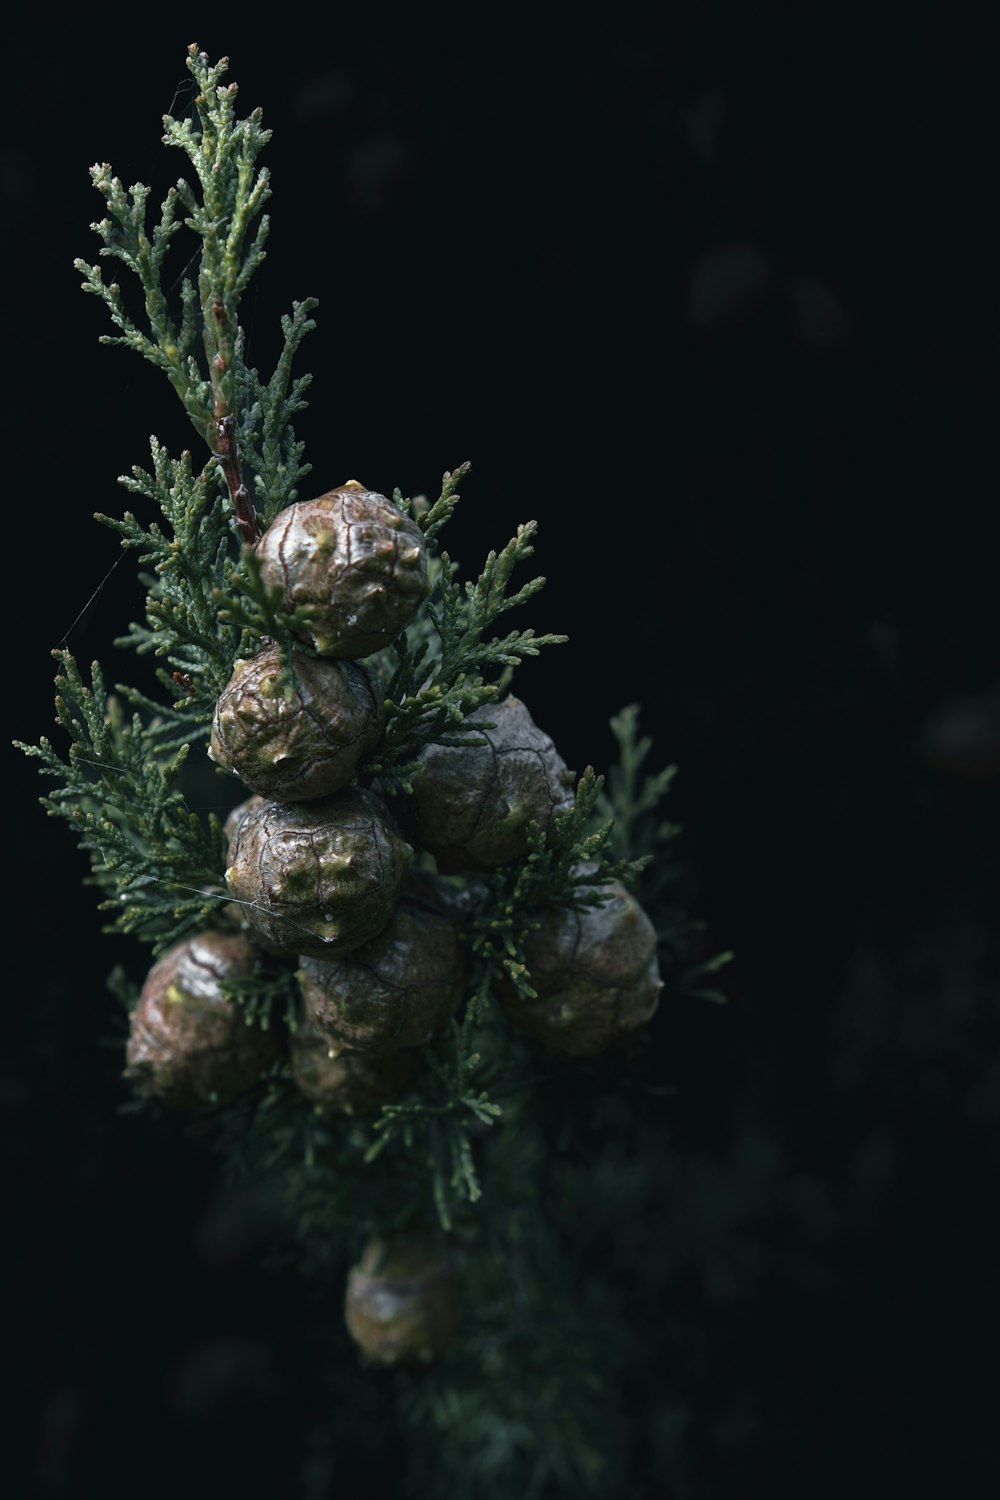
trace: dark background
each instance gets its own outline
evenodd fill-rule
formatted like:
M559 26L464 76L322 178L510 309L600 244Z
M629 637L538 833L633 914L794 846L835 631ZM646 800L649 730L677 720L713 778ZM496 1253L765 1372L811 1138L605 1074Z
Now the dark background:
M636 700L658 764L679 763L670 807L710 946L735 949L725 1008L688 1000L657 1018L674 1083L677 1137L715 1186L691 1197L687 1304L699 1353L664 1373L664 1397L689 1413L651 1494L706 1497L930 1483L994 1488L1000 1476L1000 1398L994 1362L1000 1275L1000 998L996 922L1000 845L1000 720L995 545L998 311L996 197L998 14L988 3L915 4L897 24L831 3L615 6L546 26L537 13L348 5L318 21L136 17L130 6L30 7L8 33L0 171L3 217L4 483L8 741L50 732L52 646L133 673L110 644L142 602L132 563L92 512L126 507L115 476L146 460L151 431L175 449L193 440L162 377L124 351L99 347L105 312L79 292L73 257L94 255L92 161L163 192L183 166L159 145L159 119L184 89L186 43L229 54L245 108L260 103L272 129L273 237L246 307L252 360L269 369L280 315L294 297L318 296L318 325L299 357L315 381L301 422L318 492L348 478L434 497L443 469L472 460L449 546L470 571L524 519L540 521L537 565L550 581L525 622L571 638L522 670L519 690L574 768L611 761L610 714ZM0 1094L5 1123L5 1343L15 1383L12 1496L214 1494L219 1445L244 1417L260 1422L257 1448L226 1447L223 1493L292 1495L279 1370L307 1313L297 1286L257 1271L251 1235L228 1226L205 1152L122 1117L115 1012L103 978L115 960L141 973L141 953L103 935L70 835L40 811L34 766L9 749L4 861L9 934Z

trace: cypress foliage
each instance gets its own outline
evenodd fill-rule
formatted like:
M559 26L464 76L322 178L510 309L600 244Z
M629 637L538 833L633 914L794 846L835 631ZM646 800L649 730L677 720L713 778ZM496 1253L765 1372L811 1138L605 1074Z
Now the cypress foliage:
M136 509L98 517L145 570L145 615L114 643L153 659L159 692L107 682L97 661L85 671L67 650L57 651L56 737L17 743L54 785L41 800L86 850L107 933L128 934L148 947L150 965L206 932L243 932L255 946L252 972L214 974L213 1002L240 1006L243 1024L276 1034L253 1086L194 1111L226 1174L269 1185L280 1205L284 1264L316 1284L326 1331L312 1350L311 1494L338 1483L386 1407L407 1452L405 1493L431 1497L639 1495L644 1432L652 1419L630 1374L642 1336L622 1291L630 1235L610 1258L600 1233L622 1213L663 1229L660 1174L644 1164L664 1154L668 1088L643 1027L604 1055L566 1057L521 1034L503 1011L504 987L524 1006L536 999L526 949L552 912L569 909L585 920L625 887L656 929L656 975L667 1004L683 993L719 1000L712 977L729 955L695 962L698 922L682 905L671 844L678 830L663 814L675 767L657 767L635 703L610 717L620 757L609 773L569 774L545 817L510 793L498 816L520 853L446 874L415 838L407 879L457 926L468 975L462 1003L391 1079L377 1059L319 1044L317 1066L339 1068L336 1094L303 1089L298 1063L316 1021L305 1012L296 951L263 939L251 902L242 914L226 876L247 788L219 769L233 809L229 820L191 806L192 766L207 759L215 706L240 662L276 645L285 663L275 690L296 698L295 654L308 651L313 610L265 579L256 544L302 494L311 469L292 423L305 404L310 377L291 373L319 303L305 297L282 320L282 350L268 377L247 365L239 306L265 255L269 178L259 160L269 138L258 109L241 119L226 59L213 62L194 45L186 60L197 90L192 118L165 118L163 140L191 165L151 217L149 186L124 186L106 163L91 169L106 215L92 226L101 247L96 262L77 261L84 290L101 301L116 331L101 341L139 353L166 376L195 429L198 449L172 456L154 436L149 467L120 478ZM524 520L469 580L440 543L471 471L464 461L445 472L434 503L393 491L390 511L426 551L427 591L405 629L366 659L384 695L384 731L358 763L345 794L359 807L381 798L403 825L432 747L492 755L491 796L510 750L497 727L518 666L566 637L511 626L505 616L530 604L545 580L516 581L537 544L537 523ZM378 1247L414 1240L443 1248L460 1298L411 1359L385 1360L349 1337L342 1310L353 1266L379 1267ZM136 1015L146 977L117 974L114 984L129 1017ZM173 1103L148 1092L130 1107L169 1116ZM364 963L365 942L330 952L331 963ZM582 1080L591 1100L586 1121L575 1110ZM396 1279L400 1307L420 1292ZM336 834L334 864L354 856ZM176 1001L197 1004L193 987Z

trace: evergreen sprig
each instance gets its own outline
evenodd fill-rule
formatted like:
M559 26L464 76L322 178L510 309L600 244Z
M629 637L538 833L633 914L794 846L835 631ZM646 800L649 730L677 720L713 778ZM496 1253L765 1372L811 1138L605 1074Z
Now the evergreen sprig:
M66 762L45 736L37 745L15 742L25 753L41 761L41 772L62 782L57 790L40 800L50 815L64 818L74 830L80 846L91 855L92 879L107 895L99 907L117 912L115 922L105 930L132 934L152 945L154 955L210 919L224 893L219 874L223 837L219 820L211 814L206 824L192 812L176 783L189 753L187 744L165 757L137 713L128 719L117 696L107 694L99 664L93 663L90 685L86 684L71 653L61 650L53 653L64 669L56 678L56 719L71 741Z
M502 1046L495 1022L487 972L483 972L468 998L460 1017L450 1021L424 1049L419 1087L399 1100L384 1104L372 1128L372 1140L364 1160L373 1162L390 1146L414 1160L416 1166L429 1171L433 1202L441 1227L449 1232L454 1226L454 1202L477 1202L483 1193L475 1161L474 1142L493 1126L504 1110L482 1084L502 1078ZM488 1062L480 1049L489 1047Z
M99 258L117 260L136 278L142 295L143 325L128 311L120 283L106 280L101 264L77 260L84 290L102 299L119 334L101 336L101 342L136 350L166 375L217 464L229 495L227 512L245 542L254 540L262 528L253 500L258 500L265 524L294 497L296 485L309 471L290 419L304 407L308 376L291 380L291 364L304 336L314 328L315 298L294 303L281 322L284 343L273 374L266 382L246 362L238 309L247 286L264 259L270 219L262 210L270 194L269 173L256 162L272 133L262 127L260 108L241 120L235 115L238 85L221 83L229 67L225 57L214 64L193 44L185 61L196 86L195 118L163 117L164 143L184 151L194 169L196 184L180 177L164 198L158 221L150 228L146 222L150 187L140 183L126 189L107 162L91 168L92 182L105 199L106 217L90 226L102 242ZM181 276L179 307L173 306L163 275L169 249L182 228L195 235L198 277Z
M192 44L186 62L195 84L197 121L163 116L164 143L184 151L195 170L201 197L184 177L169 189L151 233L147 228L147 206L151 188L140 183L126 189L107 162L91 168L92 183L104 198L108 216L90 226L102 241L101 257L118 260L138 279L143 295L147 327L141 329L126 310L120 284L105 281L101 266L77 260L85 290L102 298L120 334L102 336L101 342L133 348L167 375L199 433L214 450L217 420L233 410L239 300L263 258L270 220L261 210L270 193L268 171L255 165L272 132L263 128L259 108L242 121L234 116L238 85L220 83L229 69L227 57L213 63ZM182 278L180 315L172 309L163 284L164 262L173 239L183 226L194 233L200 248L197 282Z
M618 758L596 800L594 810L608 831L608 849L624 859L630 851L636 856L631 865L623 865L620 878L637 892L657 928L664 968L673 974L676 993L724 1004L726 996L713 981L713 976L730 963L735 955L729 949L702 959L692 958L692 951L705 925L677 901L673 888L678 870L666 856L667 846L680 835L680 824L660 816L660 805L671 787L678 768L671 764L652 774L645 769L653 741L639 731L640 705L633 703L622 708L609 722L618 748Z
M154 566L146 603L147 624L130 623L128 634L115 642L168 660L188 690L180 705L194 722L210 721L215 700L230 677L233 659L239 647L239 632L220 627L214 590L221 587L231 568L232 533L219 501L214 463L195 475L189 451L174 460L155 438L151 439L152 474L135 465L131 475L118 479L124 488L157 504L166 526L154 520L144 526L130 510L120 520L98 512L96 519L121 534L123 547L138 551L138 562Z
M239 565L229 572L225 587L216 587L214 594L218 607L218 618L223 625L239 626L241 632L241 652L248 654L257 649L267 640L277 641L287 646L294 644L301 650L309 650L303 640L314 612L310 605L300 605L289 611L283 606L283 587L279 584L268 587L263 578L259 557L251 547L245 547Z
M221 984L222 991L240 1007L248 1025L259 1025L264 1031L274 1026L285 1026L290 1030L296 1030L299 989L294 969L286 963L267 963L259 959L251 975L228 979Z
M646 772L646 763L653 745L652 737L639 734L640 705L633 703L622 708L609 722L618 748L618 759L608 772L606 789L601 789L596 805L599 815L610 824L609 849L620 859L645 856L647 865L666 843L680 833L680 824L658 817L658 807L670 789L678 768L672 763L653 773Z
M270 379L264 384L257 370L244 364L242 329L236 342L237 410L240 416L236 437L254 475L254 498L262 530L268 527L276 515L296 497L298 484L311 472L312 464L302 461L306 445L295 437L292 418L308 406L305 396L313 377L307 373L292 379L292 366L302 340L317 324L310 314L319 304L314 297L292 302L292 312L281 316L283 345Z
M572 807L554 817L547 831L534 820L528 825L528 853L522 862L497 868L483 877L484 899L478 902L471 924L471 946L497 976L504 975L524 998L535 996L524 954L524 943L531 933L538 930L545 912L554 906L580 910L602 904L611 894L606 888L615 880L634 881L651 856L636 859L611 857L612 818L601 823L595 817L605 780L588 765L577 782Z
M545 829L532 822L523 860L459 879L455 910L473 975L458 1013L425 1044L413 1086L362 1119L319 1109L298 1088L288 1058L274 1064L249 1094L202 1115L229 1170L278 1182L299 1263L338 1276L369 1234L440 1226L466 1250L470 1304L464 1333L434 1367L394 1381L397 1417L409 1430L420 1494L467 1495L617 1494L607 1429L615 1398L601 1367L615 1351L615 1329L600 1287L575 1288L572 1232L541 1211L562 1150L544 1135L531 1046L506 1020L498 999L502 982L533 996L525 945L554 907L586 910L606 900L618 880L649 897L664 956L689 992L711 994L706 981L728 955L689 964L685 944L697 926L670 899L670 870L662 853L678 829L659 814L676 768L647 771L651 740L639 734L636 704L611 720L619 756L606 781L587 766L570 805ZM117 332L101 341L133 349L165 374L207 449L200 467L187 450L174 459L153 436L149 470L137 466L119 482L139 502L119 520L98 514L147 570L145 616L115 643L153 657L163 698L120 683L110 695L96 663L88 685L70 651L58 651L56 718L70 748L15 742L60 784L41 804L73 828L116 932L133 934L157 955L179 940L220 922L228 844L219 818L193 812L180 786L192 748L202 743L236 660L270 640L307 651L309 609L290 610L263 581L254 546L311 470L292 422L304 406L310 377L291 375L302 340L314 327L314 298L292 303L275 369L267 380L246 364L240 303L265 254L269 178L258 157L270 138L258 110L239 120L226 58L214 63L193 46L186 61L195 83L194 118L163 120L165 144L186 154L194 174L171 187L151 224L148 186L125 187L106 163L91 172L107 214L93 229L102 243L98 264L76 261L85 290L101 299ZM538 525L529 520L466 581L441 540L471 465L445 472L438 500L392 498L420 526L427 549L431 593L407 630L371 660L384 687L386 726L380 742L358 768L359 780L389 794L406 793L423 746L480 743L490 704L503 697L519 664L567 636L507 627L502 617L532 601L546 580L514 581L533 551ZM301 999L294 964L262 954L251 976L224 984L249 1024L293 1033ZM185 234L193 236L195 273L170 279L166 269ZM105 276L101 260L126 268L132 292ZM128 1009L138 1003L139 986L118 985Z
M427 543L432 543L441 529L452 517L460 499L459 485L470 471L471 465L469 461L465 461L454 470L444 472L441 493L436 501L429 508L414 507L414 513Z
M537 576L512 593L508 591L515 568L533 555L537 522L520 523L515 534L499 552L491 550L476 580L459 581L458 566L446 551L436 555L431 573L432 591L421 620L382 653L378 664L386 684L386 728L382 743L365 763L365 774L377 779L388 792L412 792L411 778L419 748L429 743L462 745L488 725L465 725L473 711L496 699L505 688L515 667L547 646L566 642L565 634L536 634L532 629L512 630L502 637L490 633L497 620L509 610L524 605L544 587L545 577ZM452 516L459 499L457 482L471 467L468 463L444 475L441 496L420 520L426 536L435 536Z
M165 373L210 453L200 469L187 451L173 459L154 435L149 471L137 466L118 480L127 491L158 509L157 519L97 515L152 572L143 576L147 586L145 622L134 622L115 643L167 662L154 673L167 701L125 684L108 698L97 667L92 688L85 688L72 655L62 651L56 719L70 737L69 760L63 760L46 737L36 747L18 744L65 784L42 805L72 822L91 858L94 883L108 894L101 908L118 910L114 929L149 939L158 951L170 940L209 920L220 900L180 899L183 886L223 891L225 840L188 809L176 783L191 747L206 737L216 700L253 636L220 615L220 602L233 594L244 544L260 531L256 502L265 521L294 498L296 485L309 470L291 420L304 406L309 376L292 379L291 366L303 338L313 327L314 298L296 302L282 320L283 346L268 381L246 364L238 309L248 283L264 258L268 174L256 161L270 138L257 109L241 120L236 116L237 85L223 83L229 60L214 62L192 45L185 60L195 83L195 119L164 118L164 142L185 152L194 169L194 184L181 178L166 194L157 221L149 223L150 188L140 182L127 189L106 162L91 168L92 183L105 200L106 217L90 226L101 241L100 258L124 266L141 293L141 313L129 311L133 299L96 264L77 259L84 290L101 298L118 332L99 341L135 350ZM180 278L179 305L172 306L166 268L173 244L185 230L196 238L197 276ZM130 721L122 713L122 700L134 710Z

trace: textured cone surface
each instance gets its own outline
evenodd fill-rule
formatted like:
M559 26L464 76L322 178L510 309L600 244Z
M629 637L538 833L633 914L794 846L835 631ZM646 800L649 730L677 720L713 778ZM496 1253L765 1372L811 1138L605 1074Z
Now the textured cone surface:
M255 1084L263 1068L279 1056L280 1044L274 1032L246 1024L241 1009L221 988L226 981L251 975L258 952L243 935L209 930L173 946L151 967L131 1018L126 1073L138 1093L184 1107L229 1102Z
M233 838L240 823L246 814L260 807L268 800L258 794L254 794L232 808L227 816L223 825L223 833L231 845Z
M521 998L506 981L498 985L502 1006L512 1024L554 1050L574 1056L595 1055L622 1043L655 1014L662 988L657 957L657 934L647 914L624 886L616 882L609 886L611 900L583 911L553 910L526 942L524 952L536 998Z
M307 1013L313 1026L335 1047L361 1051L384 1051L423 1045L457 1010L465 989L466 961L456 924L420 897L425 882L410 882L382 934L335 962L303 958L298 979Z
M297 955L295 949L272 942L250 926L245 917L245 908L238 902L230 901L222 909L222 914L233 926L246 934L263 951L278 957L294 959ZM264 805L267 800L257 793L231 809L223 825L223 832L228 844L230 854L227 858L227 866L231 861L232 843L237 827L248 812Z
M416 1238L388 1247L377 1241L371 1243L348 1275L345 1299L345 1321L353 1339L369 1358L383 1364L410 1363L426 1359L447 1346L457 1333L461 1319L461 1288L456 1257L448 1244L437 1238Z
M231 895L243 905L244 918L250 928L271 944L313 957L345 952L375 937L385 927L398 901L408 866L411 848L397 833L383 803L371 793L352 789L321 800L288 804L268 800L250 808L239 821L230 845L226 882Z
M412 780L413 794L393 800L393 808L406 835L416 845L432 853L444 874L495 868L522 859L528 850L528 824L533 819L546 829L554 816L573 806L572 776L550 737L537 727L522 700L509 695L504 701L483 706L467 717L466 725L489 725L464 745L427 745L421 750Z
M403 515L389 498L351 481L310 501L295 502L280 513L256 545L262 578L268 588L281 587L286 610L305 606L310 612L308 636L321 655L360 659L388 645L409 624L430 590L425 543L418 524Z
M403 1090L413 1077L419 1067L419 1050L411 1049L380 1054L335 1050L328 1039L311 1024L304 1014L289 1038L289 1053L294 1080L302 1093L313 1103L325 1109L349 1115L371 1112Z
M291 802L323 797L338 791L349 782L361 757L376 743L384 727L383 693L375 673L361 663L314 657L302 650L287 651L272 645L250 659L238 661L230 681L217 701L208 753L216 763L237 775L250 790L269 799Z

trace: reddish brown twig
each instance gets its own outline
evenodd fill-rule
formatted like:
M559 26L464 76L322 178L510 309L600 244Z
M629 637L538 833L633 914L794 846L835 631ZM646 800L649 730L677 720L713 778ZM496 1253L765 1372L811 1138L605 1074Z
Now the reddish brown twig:
M235 428L235 418L232 414L229 389L231 385L232 347L228 318L221 293L214 291L210 304L211 317L206 316L205 342L209 358L214 410L214 422L217 445L216 455L224 474L230 494L238 527L245 543L253 546L260 538L261 530L255 510L242 474Z
M215 427L219 446L216 455L224 474L232 501L239 530L245 542L254 546L262 534L256 512L246 485L243 481L235 432L235 417L230 414L216 419Z

